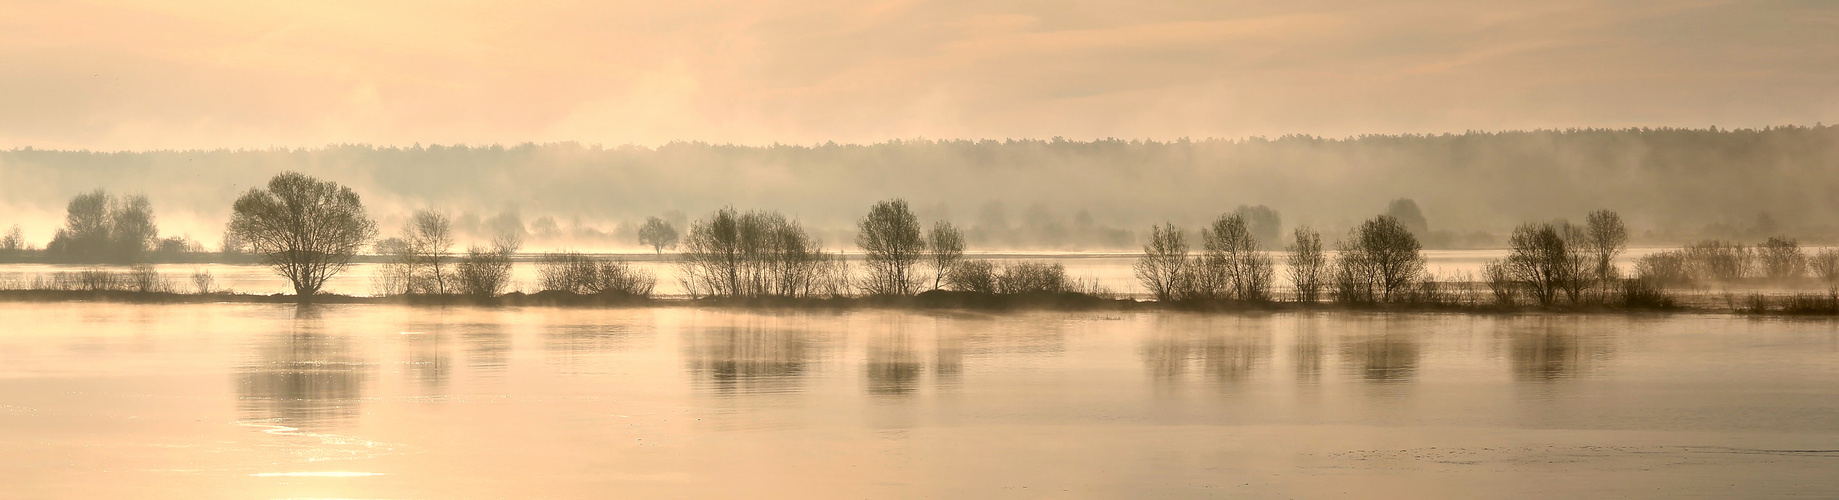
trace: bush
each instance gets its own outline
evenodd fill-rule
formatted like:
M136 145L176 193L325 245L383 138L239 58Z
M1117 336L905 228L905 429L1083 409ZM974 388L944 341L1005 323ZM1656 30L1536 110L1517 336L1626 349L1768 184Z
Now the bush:
M1826 315L1839 314L1839 289L1829 289L1828 294L1796 294L1787 298L1780 311L1787 314L1817 314Z
M655 285L655 276L648 271L633 268L624 261L595 259L576 253L550 254L538 263L539 285L542 291L558 291L584 295L608 294L641 297L649 297Z
M978 259L961 262L948 273L946 280L946 284L949 289L957 291L985 293L997 293L997 286L996 267L991 261Z
M195 293L202 295L210 294L216 291L214 276L208 269L196 269L191 275L191 280L193 284Z
M494 243L494 247L489 249L478 246L469 247L467 253L455 267L456 273L455 281L459 292L464 294L483 297L491 297L503 292L509 285L513 269L512 257L520 244L513 238L501 238Z
M1839 249L1832 249L1828 248L1820 251L1809 260L1809 266L1814 275L1829 285L1839 282Z
M1694 279L1729 281L1740 279L1748 275L1753 264L1754 255L1746 246L1717 240L1705 240L1687 246L1683 251L1688 267Z
M1762 275L1773 280L1792 280L1802 278L1806 273L1807 258L1798 245L1796 240L1779 237L1772 237L1756 248L1756 256Z
M1515 280L1504 261L1496 261L1485 264L1483 268L1483 276L1494 300L1497 305L1506 306L1514 306L1517 302L1517 297L1521 289L1519 282Z
M1674 307L1675 303L1672 298L1665 294L1659 283L1653 279L1642 277L1623 280L1621 283L1618 304L1622 307L1634 309L1668 309Z
M1035 262L1013 262L1003 267L1001 274L997 276L995 286L997 293L1006 294L1037 293L1061 293L1073 290L1073 282L1068 279L1063 265L1057 263Z
M172 287L167 284L151 264L140 264L131 267L126 284L128 290L144 293L163 292L169 291Z
M1641 257L1637 260L1636 271L1636 277L1657 286L1663 286L1685 284L1693 281L1693 274L1692 267L1685 252L1677 250L1659 252Z
M801 297L822 294L838 295L845 292L836 286L850 283L846 276L838 276L847 269L841 256L824 252L820 244L797 223L774 212L749 212L742 215L729 207L691 225L687 238L683 241L682 282L687 292L693 296L728 296L749 297L772 296Z

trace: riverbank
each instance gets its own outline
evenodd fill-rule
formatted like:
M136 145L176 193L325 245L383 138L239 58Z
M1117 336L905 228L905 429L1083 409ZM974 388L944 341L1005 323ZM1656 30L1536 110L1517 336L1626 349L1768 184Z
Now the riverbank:
M1460 299L1428 302L1363 303L1263 301L1187 301L1167 303L1129 298L1113 298L1075 292L1051 293L995 294L939 290L911 296L882 296L807 298L766 297L758 298L726 298L642 297L605 294L589 295L552 291L529 294L515 292L490 298L452 295L356 296L337 294L316 294L306 302L317 304L382 304L429 306L617 308L622 307L704 307L750 309L902 309L996 311L1058 310L1065 311L1182 311L1225 314L1255 312L1330 311L1369 312L1430 312L1484 314L1546 313L1581 314L1674 313L1809 316L1839 316L1839 297L1828 294L1730 295L1697 297L1693 300L1670 301L1637 307L1602 304L1562 304L1550 306L1503 306L1484 301ZM194 293L63 290L0 290L0 302L107 302L131 304L242 303L298 304L299 298L290 294Z

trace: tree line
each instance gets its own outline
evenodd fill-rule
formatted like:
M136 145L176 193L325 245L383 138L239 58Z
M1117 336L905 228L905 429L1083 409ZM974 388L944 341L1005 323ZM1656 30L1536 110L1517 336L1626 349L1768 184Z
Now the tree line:
M1361 222L1329 247L1320 233L1307 225L1293 229L1281 249L1273 248L1280 217L1266 206L1242 206L1201 227L1192 245L1187 232L1171 223L1153 226L1132 271L1157 302L1197 304L1283 302L1279 281L1286 281L1289 301L1359 304L1440 301L1462 293L1450 289L1483 283L1496 305L1658 304L1666 301L1661 288L1711 280L1755 279L1796 280L1812 275L1839 283L1839 249L1807 255L1794 240L1778 236L1754 247L1714 240L1642 256L1627 277L1614 263L1627 248L1628 232L1618 212L1592 211L1581 226L1562 221L1525 223L1514 230L1506 256L1484 265L1481 276L1439 279L1426 271L1422 244L1423 220L1414 203L1402 198L1389 205L1386 212ZM640 237L657 252L677 247L680 285L692 297L761 298L826 298L850 296L908 296L930 291L988 294L1100 292L1097 285L1070 278L1061 264L966 259L966 234L948 220L936 220L927 228L904 198L875 202L856 224L855 248L863 255L857 264L828 248L799 222L774 211L721 209L691 223L683 234L662 218L649 218ZM522 234L506 229L485 244L454 252L453 221L442 212L418 209L397 235L383 238L352 188L289 171L237 198L225 236L287 280L299 297L312 297L367 249L386 259L373 283L379 295L498 296L509 288ZM47 248L98 259L117 258L149 250L157 232L149 202L142 196L116 197L99 190L73 198L65 226ZM649 297L655 288L657 276L623 261L561 251L536 258L537 286L544 292ZM0 240L0 249L17 249L21 238L16 227Z

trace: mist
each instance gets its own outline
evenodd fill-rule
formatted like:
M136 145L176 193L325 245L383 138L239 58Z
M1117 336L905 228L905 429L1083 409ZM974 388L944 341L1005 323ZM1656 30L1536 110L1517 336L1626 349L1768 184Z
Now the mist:
M1422 207L1434 246L1492 248L1511 227L1527 220L1578 219L1587 211L1605 207L1625 214L1636 242L1667 243L1702 237L1759 238L1778 233L1824 243L1839 235L1831 216L1839 205L1839 128L1819 125L1744 129L1585 129L1425 135L1371 135L1337 139L1302 136L1225 140L911 140L864 144L742 146L679 141L658 147L607 147L574 143L387 147L351 144L304 149L107 152L18 149L0 152L0 225L21 224L29 241L41 245L62 221L64 204L74 195L96 189L147 195L163 233L216 243L234 197L278 172L294 170L354 187L389 234L415 209L448 212L463 237L481 239L494 220L521 222L539 247L638 249L636 229L648 216L663 216L679 228L721 207L776 210L796 219L834 247L850 240L856 222L877 199L906 198L924 220L949 220L965 228L974 250L1112 250L1133 248L1152 223L1192 226L1242 205L1264 205L1279 211L1284 228L1310 224L1333 238L1354 222L1385 210L1389 201L1405 197Z

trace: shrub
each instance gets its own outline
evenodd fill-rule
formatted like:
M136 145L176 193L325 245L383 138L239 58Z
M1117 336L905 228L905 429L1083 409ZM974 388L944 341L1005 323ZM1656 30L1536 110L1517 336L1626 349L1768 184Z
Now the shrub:
M648 271L633 268L626 262L618 260L603 260L590 258L577 253L550 254L538 263L539 287L544 291L560 291L583 295L607 294L646 297L650 295L655 285L655 276Z
M1665 294L1659 283L1655 279L1641 277L1622 280L1618 303L1621 307L1637 309L1666 309L1674 307L1674 302L1672 298Z
M1504 261L1496 261L1485 264L1483 268L1483 276L1494 300L1497 305L1510 306L1517 304L1517 297L1520 291L1520 282L1515 280Z
M997 293L1006 294L1035 293L1058 293L1071 291L1073 283L1068 279L1063 264L1026 261L1011 263L1003 266L1002 271L996 278L995 286Z
M1730 281L1740 279L1748 275L1754 259L1753 253L1746 246L1717 240L1705 240L1687 246L1683 251L1689 269L1695 279Z
M1636 269L1636 277L1657 286L1675 285L1689 283L1693 281L1692 267L1684 251L1676 250L1658 252L1644 256L1637 260Z
M1789 280L1798 279L1806 275L1807 258L1798 245L1796 240L1779 237L1771 237L1764 243L1756 247L1756 258L1763 276L1773 280Z
M1830 284L1839 283L1839 249L1829 249L1820 250L1809 260L1808 264L1813 274L1824 282Z
M946 283L949 288L956 291L987 293L997 293L996 267L991 261L978 259L961 262L950 271L946 279Z

